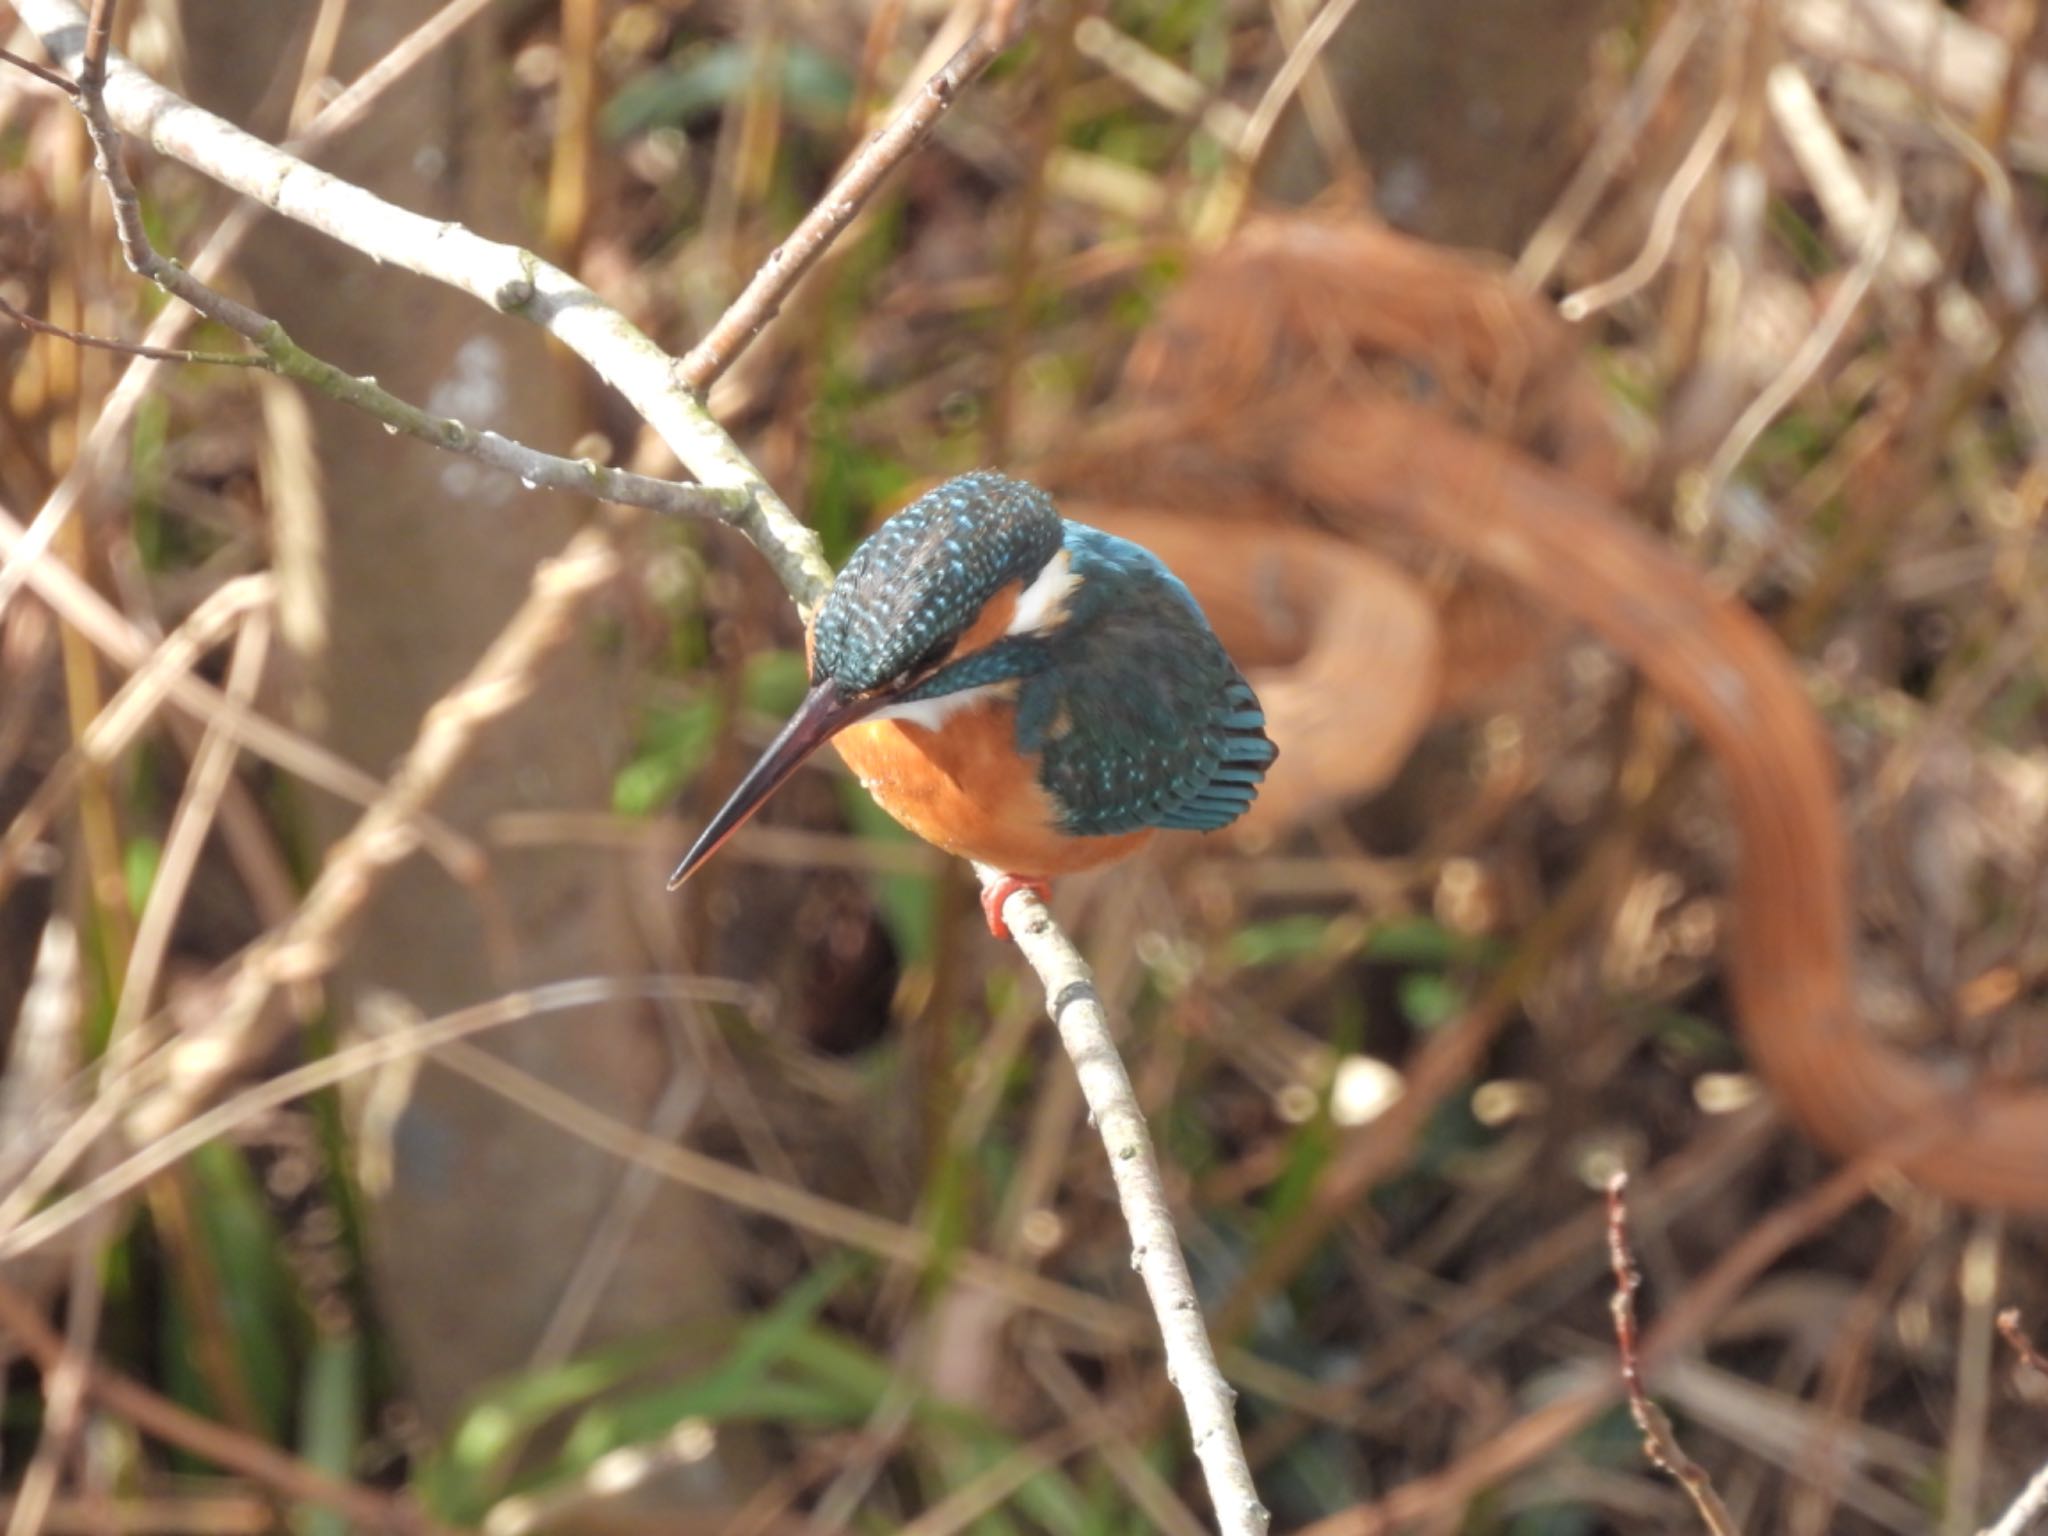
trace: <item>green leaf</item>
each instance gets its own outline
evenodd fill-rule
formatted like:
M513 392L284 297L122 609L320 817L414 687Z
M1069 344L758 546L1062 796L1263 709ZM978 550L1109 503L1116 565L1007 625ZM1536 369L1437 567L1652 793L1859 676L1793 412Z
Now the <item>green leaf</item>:
M489 1387L477 1397L419 1479L424 1494L444 1519L473 1522L494 1502L515 1457L531 1435L557 1414L594 1398L645 1371L651 1357L658 1358L663 1351L643 1337L591 1352L553 1368L521 1374Z
M938 883L935 876L887 871L874 877L877 903L900 960L907 965L931 960L936 944ZM881 809L858 783L848 778L841 783L841 806L858 836L879 842L903 845L916 843L915 837Z
M362 1340L353 1332L321 1332L316 1340L301 1392L300 1415L300 1457L341 1480L352 1477L363 1419ZM347 1536L351 1526L343 1513L324 1506L307 1504L299 1508L292 1523L299 1536Z
M239 1148L216 1141L199 1148L187 1162L192 1183L192 1240L204 1246L198 1262L215 1289L214 1300L227 1328L228 1367L237 1374L262 1425L272 1437L282 1437L294 1396L293 1370L306 1324L294 1283L282 1257L280 1236L265 1200ZM169 1338L187 1394L211 1413L223 1414L196 1363L203 1345L196 1335L201 1323L188 1297L187 1276L181 1276L171 1295Z
M1227 959L1236 966L1250 968L1303 959L1320 951L1331 925L1328 916L1313 914L1298 914L1246 925L1233 935L1226 949Z
M728 42L686 51L673 65L641 75L611 98L602 115L603 132L614 140L661 126L687 126L728 105L747 89L754 67L750 43ZM831 57L802 42L791 41L780 48L779 94L795 115L815 126L838 130L851 106L853 85L849 76Z
M781 719L795 712L808 688L807 666L803 652L791 649L774 649L757 654L745 663L742 681L742 696L748 708Z
M653 711L646 722L638 751L618 774L613 785L613 808L622 815L646 816L666 806L709 759L723 718L717 697L707 693L679 706Z
M1383 963L1441 967L1456 964L1472 964L1496 959L1502 950L1498 942L1457 932L1427 917L1412 917L1377 925L1367 942L1365 953L1367 959Z
M772 1311L742 1329L733 1349L717 1367L691 1380L617 1398L586 1411L570 1431L556 1467L568 1473L580 1472L609 1451L660 1437L685 1418L722 1419L768 1417L830 1423L857 1422L872 1406L820 1391L768 1382L768 1373L785 1358L792 1340L811 1329L816 1314L858 1267L852 1259L842 1256L832 1259L789 1291Z
M129 839L123 851L124 881L131 912L139 916L156 877L162 858L162 844L153 837L138 835Z
M1397 993L1402 1011L1414 1027L1425 1032L1434 1030L1458 1015L1465 1005L1465 990L1447 976L1433 971L1416 971L1402 976L1397 985Z

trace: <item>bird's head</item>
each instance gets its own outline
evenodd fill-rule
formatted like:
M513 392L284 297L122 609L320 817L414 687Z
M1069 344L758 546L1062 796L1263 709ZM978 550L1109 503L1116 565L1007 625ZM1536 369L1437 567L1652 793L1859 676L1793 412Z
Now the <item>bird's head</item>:
M1063 548L1064 524L1049 495L1027 483L989 472L974 472L945 482L884 523L854 552L814 616L808 636L810 689L796 713L701 834L670 879L670 890L680 885L833 735L858 721L899 711L913 716L920 706L1027 673L1039 659L1038 638L1062 622L1076 581Z

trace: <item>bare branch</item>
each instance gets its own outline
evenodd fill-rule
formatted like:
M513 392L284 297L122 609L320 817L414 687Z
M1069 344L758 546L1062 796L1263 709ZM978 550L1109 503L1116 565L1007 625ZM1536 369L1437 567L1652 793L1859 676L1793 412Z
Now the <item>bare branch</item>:
M1235 1393L1222 1378L1181 1248L1144 1117L1110 1031L1107 1016L1086 963L1034 894L1018 889L1007 900L1002 913L1017 946L1045 985L1048 1007L1107 1152L1120 1206L1133 1240L1133 1264L1143 1280L1163 1337L1166 1375L1181 1395L1198 1457L1222 1531L1228 1536L1265 1536L1270 1517L1258 1496L1234 1422ZM984 886L992 889L1002 878L1000 872L977 867Z
M124 257L132 269L206 317L229 328L262 349L256 356L172 352L91 338L33 319L0 300L0 308L22 325L76 342L168 361L209 362L266 368L376 417L390 429L517 476L525 487L561 490L674 515L735 520L752 501L747 491L689 486L542 452L497 434L429 413L382 388L374 379L353 375L296 345L278 322L209 286L180 265L163 257L149 241L137 194L121 162L119 133L108 117L98 73L89 68L81 73L78 100L95 148L96 164L108 189Z
M131 422L134 410L162 364L151 358L136 358L129 365L112 391L102 400L91 427L72 464L35 513L24 539L0 555L0 612L4 612L35 559L51 546L58 530L77 508L88 487L116 458L113 446ZM350 127L454 31L481 11L483 0L452 0L413 30L324 109L286 146L293 154L310 155ZM258 204L235 203L201 248L189 268L204 282L223 269L258 220ZM184 306L165 306L153 320L144 340L164 348L175 343L196 312ZM59 76L66 94L75 94L76 84Z
M746 497L731 519L761 550L801 608L811 609L832 580L814 535L791 514L695 396L730 363L896 164L925 139L961 87L980 73L1015 33L1018 4L998 4L972 39L858 156L690 357L678 364L581 283L529 253L405 211L265 144L169 93L114 54L107 55L105 92L88 87L82 99L131 265L191 302L190 276L150 251L119 163L114 124L258 202L379 260L440 281L542 326L613 383L704 484ZM464 684L432 714L389 791L338 848L295 918L242 961L215 1026L177 1051L169 1083L133 1126L146 1139L183 1124L264 1045L264 1005L280 984L324 970L379 873L415 843L414 819L461 759L479 726L519 698L537 655L557 638L585 595L611 578L618 559L601 529L585 530L542 572L524 606ZM1142 1117L1085 965L1036 900L1021 892L1009 904L1018 946L1046 985L1050 1009L1102 1132L1135 1254L1164 1339L1167 1371L1187 1407L1196 1452L1227 1536L1263 1536L1267 1525L1233 1421L1234 1394L1217 1369ZM18 8L58 60L80 57L79 10L67 0L18 0ZM252 310L227 319L274 357L281 333ZM30 1223L0 1240L10 1250L32 1245Z
M103 107L111 124L260 204L379 261L449 285L501 310L538 323L619 390L704 486L745 492L750 499L731 521L756 545L806 613L831 582L816 534L793 515L695 396L675 386L675 360L584 284L526 250L482 238L461 225L414 214L271 146L166 90L115 51L109 54ZM81 58L85 19L73 0L21 0L15 8L60 63L71 66Z
M92 0L87 26L85 46L79 69L81 89L96 90L103 83L107 58L110 50L116 0Z
M1632 1416L1644 1436L1644 1453L1651 1463L1680 1482L1713 1536L1737 1536L1737 1526L1704 1469L1684 1452L1667 1415L1648 1396L1642 1381L1634 1297L1641 1284L1628 1238L1626 1197L1627 1175L1618 1171L1607 1185L1608 1246L1616 1287L1611 1305L1617 1341L1621 1372Z

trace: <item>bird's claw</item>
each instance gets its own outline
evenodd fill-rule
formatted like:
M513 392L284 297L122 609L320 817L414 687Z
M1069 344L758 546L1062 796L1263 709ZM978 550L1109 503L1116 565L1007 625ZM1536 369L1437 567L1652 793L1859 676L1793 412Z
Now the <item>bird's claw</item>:
M1003 908L1010 896L1020 891L1029 891L1046 903L1050 897L1049 881L1006 874L994 883L983 887L981 894L981 903L990 934L998 940L1007 940L1011 937L1009 928L1003 917Z

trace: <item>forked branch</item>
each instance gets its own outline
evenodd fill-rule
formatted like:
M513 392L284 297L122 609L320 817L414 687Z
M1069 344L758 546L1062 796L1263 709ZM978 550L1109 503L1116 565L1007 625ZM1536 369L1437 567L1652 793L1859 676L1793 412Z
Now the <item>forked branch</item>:
M455 287L498 309L539 323L618 388L704 485L732 495L730 519L761 551L801 609L809 611L832 580L815 535L786 508L696 394L733 361L811 262L824 252L894 167L922 143L955 97L1015 36L1019 5L998 1L969 42L851 161L822 200L685 361L672 358L587 287L529 252L483 239L463 227L414 215L268 145L169 92L105 46L109 0L96 0L92 27L71 0L17 0L17 9L56 59L82 82L79 96L115 206L124 252L135 269L269 351L281 333L263 317L208 289L151 249L120 163L117 130L129 132L208 177L369 256ZM1103 1134L1119 1199L1165 1344L1167 1370L1187 1405L1196 1453L1227 1536L1262 1536L1267 1525L1233 1421L1234 1394L1220 1375L1182 1255L1144 1121L1080 953L1032 898L1019 894L1010 903L1019 946L1046 988L1048 1004ZM329 962L340 913L358 907L387 861L363 851L397 836L430 796L449 760L447 710L434 713L388 796L344 843L286 937L257 947L239 979L241 1040L209 1039L203 1073L173 1073L174 1094L158 1107L188 1117L226 1077L223 1066L255 1060L262 998L289 976ZM570 584L578 594L602 583L608 562L587 536L557 562L512 629L539 610L556 623L570 605L560 591L567 571L588 569L590 579ZM520 646L510 633L480 670Z

